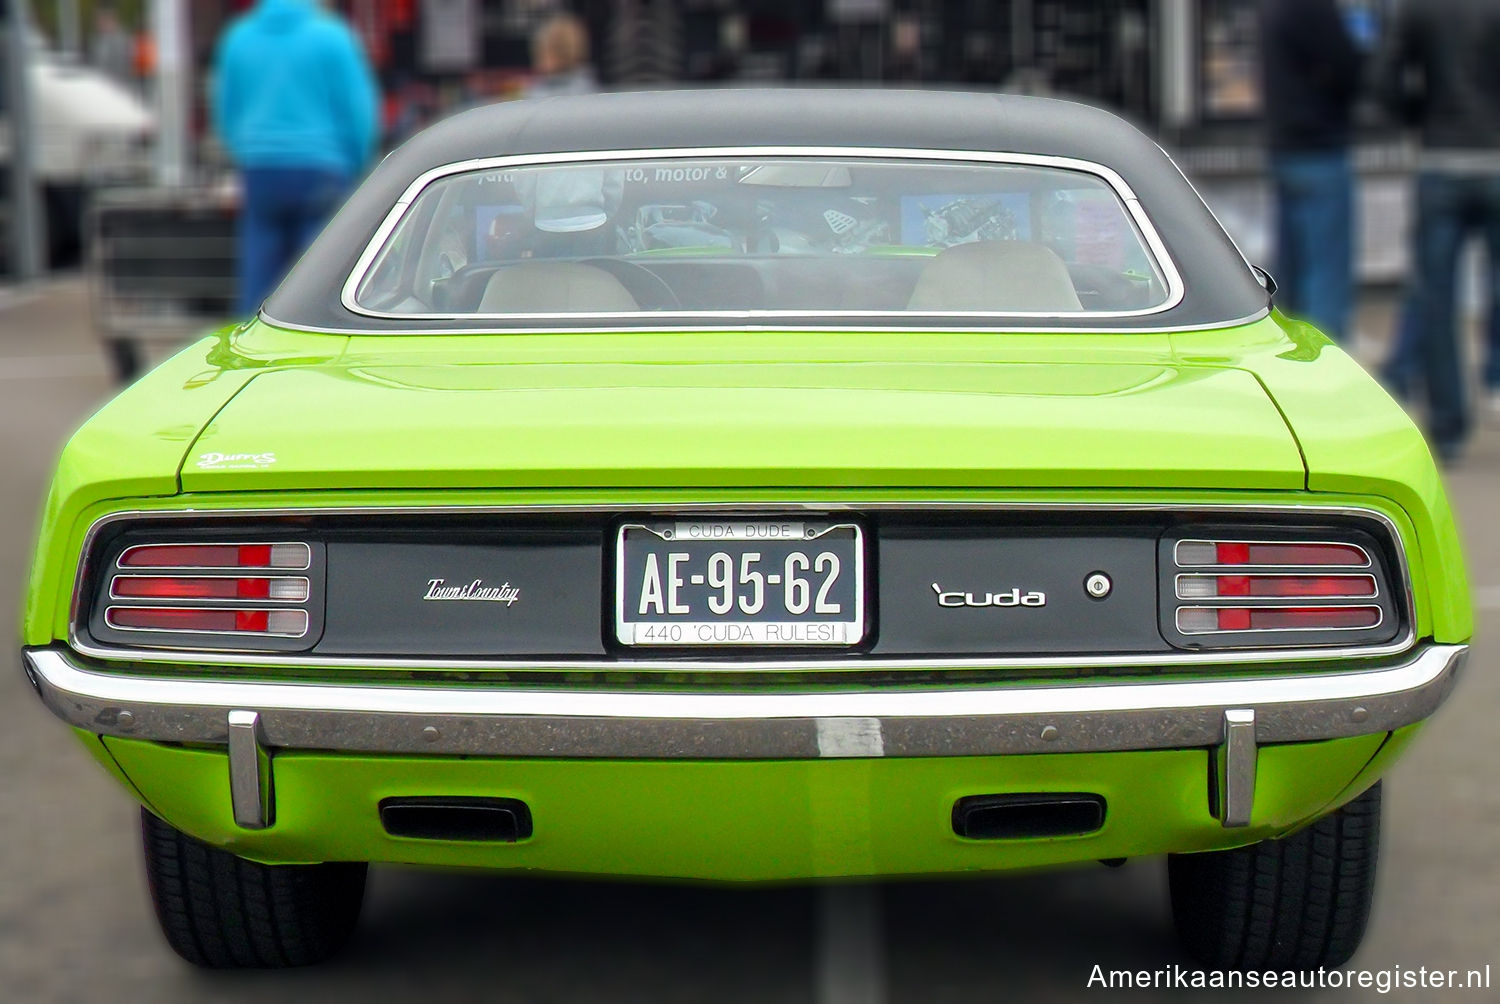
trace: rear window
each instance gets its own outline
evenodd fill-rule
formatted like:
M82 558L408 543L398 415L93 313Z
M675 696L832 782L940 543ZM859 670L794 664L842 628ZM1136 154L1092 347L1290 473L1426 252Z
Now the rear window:
M1025 164L862 157L746 156L617 160L480 170L450 175L427 184L363 257L344 294L348 307L369 314L414 318L576 318L646 314L829 317L888 315L1106 316L1153 312L1171 306L1172 284L1152 247L1161 247L1105 177L1085 170Z

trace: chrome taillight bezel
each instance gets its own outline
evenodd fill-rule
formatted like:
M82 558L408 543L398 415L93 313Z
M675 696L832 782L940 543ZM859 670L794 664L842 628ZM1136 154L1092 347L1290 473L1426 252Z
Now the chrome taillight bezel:
M1338 599L1357 602L1376 600L1381 594L1379 578L1366 570L1352 573L1338 572L1323 572L1312 576L1296 570L1290 573L1285 569L1276 568L1268 570L1245 573L1235 573L1194 571L1188 572L1178 571L1175 577L1174 597L1178 600L1212 600L1233 598L1234 594L1213 593L1209 594L1195 594L1184 592L1184 584L1191 581L1243 578L1253 581L1266 581L1280 579L1348 580L1351 584L1368 581L1371 589L1367 592L1350 591L1342 593L1290 593L1282 594L1282 598L1291 598L1299 595L1311 598ZM1258 594L1251 592L1248 596L1271 596L1274 594Z
M179 575L168 575L158 571L136 572L119 570L110 575L107 597L110 601L158 600L173 598L140 593L122 593L118 587L123 581L142 581L169 580L200 582L220 581L263 580L269 584L266 597L246 596L217 596L177 597L184 600L224 601L236 600L270 604L305 603L310 600L312 593L311 579L306 575L285 575L256 572L249 575L205 575L192 571ZM276 585L300 585L301 595L291 596L277 596L271 594Z
M326 554L322 542L313 533L220 526L202 531L129 529L112 538L101 540L91 559L93 574L76 617L93 641L115 647L149 650L217 650L242 652L295 653L312 649L323 632L326 583ZM172 563L128 561L127 556L160 547L203 549L242 548L273 549L265 562L232 565L178 560ZM163 582L200 583L224 581L265 583L266 595L201 596L135 595L125 581L158 580ZM127 623L133 612L162 610L196 612L206 620L221 621L230 613L245 615L220 628L186 624L168 629ZM272 630L294 612L305 615L305 623ZM264 628L242 629L247 624L266 623ZM285 596L269 595L279 584ZM161 560L176 556L163 551Z
M270 609L240 605L234 606L207 606L201 602L192 605L142 604L112 604L105 608L104 621L111 630L141 633L199 636L240 637L251 639L302 639L308 635L310 619L305 609ZM244 614L263 615L266 621L289 618L298 625L295 630L287 630L268 625L264 630L238 626L218 628L192 627L166 628L121 624L121 613L180 612L192 614L209 614L232 615L237 619Z
M1395 641L1408 626L1401 566L1391 544L1358 525L1302 526L1268 524L1184 525L1163 536L1159 546L1160 631L1171 645L1185 650L1378 646ZM1251 555L1258 546L1290 551L1303 544L1311 554L1321 547L1356 552L1362 561L1299 564L1284 560L1251 563L1247 560L1183 561L1184 545L1201 549L1205 546L1240 548ZM1258 611L1274 612L1291 619L1305 612L1347 613L1371 624L1255 627ZM1255 595L1248 590L1274 580L1349 581L1352 586L1348 593ZM1184 583L1207 579L1246 580L1247 592L1238 594L1185 595ZM1219 611L1216 626L1185 626L1183 612L1193 612L1195 622L1204 611ZM1368 593L1352 587L1366 583L1373 584Z

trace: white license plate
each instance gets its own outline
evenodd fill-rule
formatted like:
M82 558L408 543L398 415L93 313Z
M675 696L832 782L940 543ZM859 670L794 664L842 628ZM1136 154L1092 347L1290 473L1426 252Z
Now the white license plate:
M864 544L861 529L854 525L788 520L709 520L625 525L617 539L616 634L619 643L634 646L718 647L722 646L819 647L857 645L864 637Z

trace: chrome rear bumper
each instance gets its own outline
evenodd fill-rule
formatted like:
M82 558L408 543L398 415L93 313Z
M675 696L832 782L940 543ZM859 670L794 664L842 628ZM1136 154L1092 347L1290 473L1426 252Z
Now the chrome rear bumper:
M781 693L703 693L458 687L249 681L225 678L143 676L87 668L64 647L24 650L24 664L44 703L64 722L93 733L160 741L226 745L245 797L236 814L247 825L265 790L250 781L268 773L269 750L288 749L365 753L567 758L785 759L958 756L1202 748L1222 751L1220 815L1227 825L1244 825L1254 784L1255 747L1262 744L1324 740L1392 731L1430 717L1450 692L1467 654L1467 645L1429 645L1414 650L1401 662L1370 669L1199 680L1076 681L970 687Z

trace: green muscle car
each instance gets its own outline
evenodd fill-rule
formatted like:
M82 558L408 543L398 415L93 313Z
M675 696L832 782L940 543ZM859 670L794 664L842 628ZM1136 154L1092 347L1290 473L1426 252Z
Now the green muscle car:
M284 966L335 952L357 920L368 862L742 882L971 873L1167 854L1177 926L1189 951L1213 966L1296 968L1341 964L1360 943L1375 881L1382 776L1452 689L1473 619L1453 519L1427 445L1407 417L1341 349L1271 307L1269 278L1249 266L1165 153L1116 117L1066 102L969 93L765 90L562 98L475 109L428 130L383 161L253 319L201 340L108 403L66 446L47 502L24 614L24 665L44 703L143 806L145 861L157 913L172 948L202 966Z

